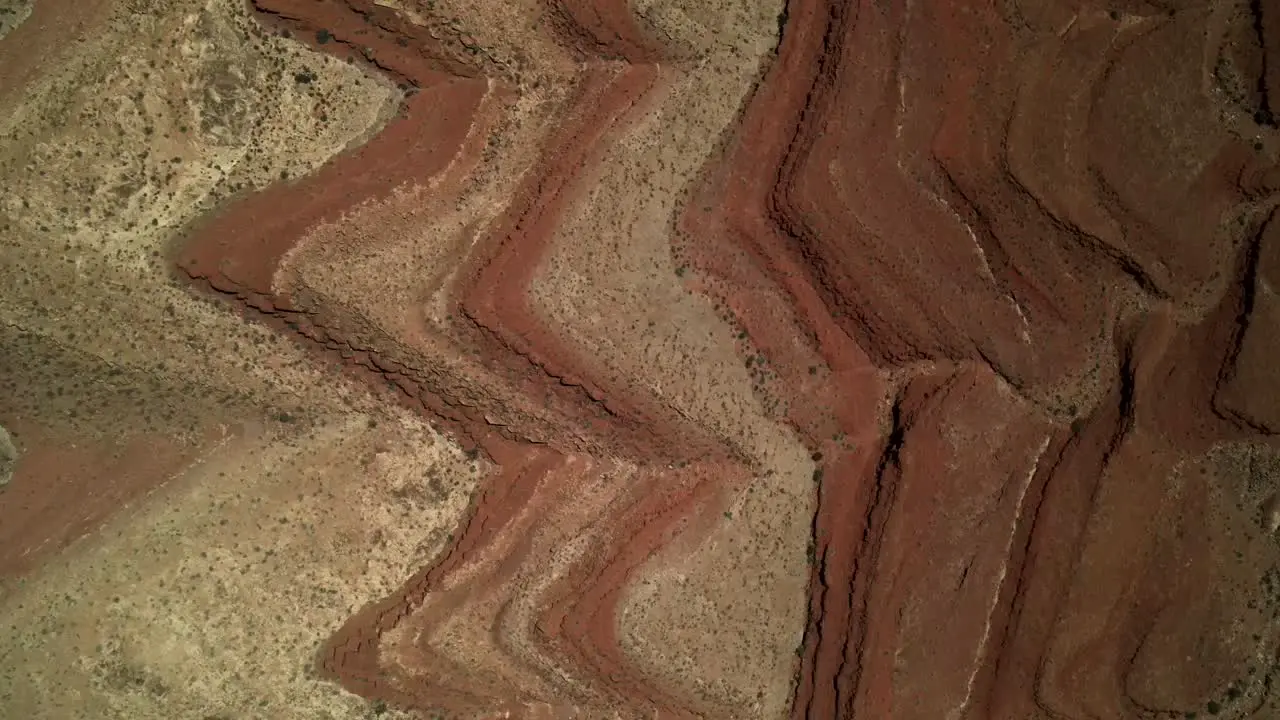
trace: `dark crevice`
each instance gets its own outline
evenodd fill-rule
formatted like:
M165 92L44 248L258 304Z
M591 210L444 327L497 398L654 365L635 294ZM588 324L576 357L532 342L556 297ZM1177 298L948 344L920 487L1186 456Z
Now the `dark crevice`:
M820 536L822 503L824 495L823 475L815 473L817 479L816 502L810 530L810 541L815 553L820 553L815 559L817 567L811 574L811 585L808 592L809 598L807 609L806 628L802 646L809 657L802 657L800 665L801 674L794 690L792 705L802 694L812 697L812 693L801 693L801 687L813 687L816 677L813 666L816 665L818 650L825 646L823 617L825 603L830 586L828 575L827 544L819 547L817 543ZM809 665L807 673L805 664ZM793 713L797 708L793 707Z
M835 694L835 705L840 717L852 717L863 665L861 655L866 646L867 621L866 595L874 574L874 563L879 554L885 524L896 494L898 478L901 472L901 453L904 443L906 427L902 415L903 394L901 390L891 409L891 427L872 478L873 483L866 509L860 542L860 551L849 574L850 586L848 591L850 624L855 627L843 649L841 666L832 676L831 681ZM840 681L847 676L847 687Z
M1256 88L1260 102L1254 113L1254 121L1259 125L1274 129L1280 127L1280 120L1271 104L1266 79L1268 75L1268 54L1266 44L1266 37L1263 26L1263 5L1262 0L1250 0L1249 9L1252 19L1252 29L1261 52L1261 70L1258 74L1256 81Z
M790 14L790 4L791 0L785 0L781 9L777 17L777 24L778 28L777 35L777 46L781 46L784 37L786 26L789 20Z
M1256 282L1263 237L1271 223L1280 222L1280 214L1273 212L1269 219L1254 233L1250 235L1242 253L1240 273L1238 284L1241 294L1238 311L1234 323L1235 328L1230 346L1230 351L1224 362L1224 371L1228 372L1235 364L1244 335L1248 328L1256 300Z
M1246 334L1250 325L1256 300L1256 287L1263 237L1272 223L1280 223L1280 211L1273 211L1272 215L1247 239L1239 261L1238 279L1239 297L1231 336L1217 376L1216 387L1221 388L1231 382ZM1218 416L1261 433L1271 434L1267 428L1259 425L1249 418L1227 407L1215 397L1211 407Z

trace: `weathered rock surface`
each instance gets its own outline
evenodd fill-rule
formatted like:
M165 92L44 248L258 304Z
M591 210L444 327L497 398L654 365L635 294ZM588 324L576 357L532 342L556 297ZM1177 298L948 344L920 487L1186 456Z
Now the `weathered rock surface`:
M344 444L362 457L343 485L315 434L259 449L319 486L315 508L358 498L377 535L348 530L305 562L343 577L342 601L317 612L282 655L385 710L464 717L1155 718L1280 716L1274 685L1280 648L1280 372L1280 12L1261 2L750 2L252 0L255 30L200 32L260 48L290 38L310 46L317 70L250 58L228 70L208 53L209 99L195 113L215 167L243 134L255 138L225 196L159 234L177 276L107 258L102 267L147 278L166 312L114 296L118 314L198 327L212 350L189 349L159 374L164 405L184 380L248 389L215 421L192 409L186 436L89 513L59 513L49 498L68 496L48 447L59 438L102 438L19 403L0 407L0 423L23 411L24 437L48 438L11 487L59 528L46 554L108 521L112 509L202 458L227 458L225 424L268 407L330 418L361 407L371 423ZM2 251L9 267L38 259L60 269L2 307L6 324L56 339L56 349L12 358L13 373L50 385L32 359L80 351L110 366L138 343L70 331L36 310L77 274L41 255L53 180L4 208L23 233ZM316 149L290 171L254 127L278 121L258 88L312 86L343 73L347 102L314 105ZM393 401L447 432L488 474L444 487L462 452L409 450L421 427L381 406ZM258 335L230 345L232 313L276 331L270 349ZM39 6L4 42L26 47L48 31ZM40 528L4 524L5 548L45 547ZM247 514L260 529L300 510L283 497ZM22 136L5 172L33 163L51 142ZM142 665L158 678L189 667L168 656ZM210 477L190 471L190 495L156 503L195 503ZM17 65L6 85L15 98L36 71ZM421 489L404 480L421 461L433 468ZM181 287L220 306L172 303ZM381 557L366 583L352 556ZM243 363L215 364L217 347L245 353ZM3 561L0 572L32 572L36 561ZM262 612L286 607L279 580ZM433 519L417 536L408 507ZM164 198L134 189L137 207ZM305 132L279 135L305 149Z

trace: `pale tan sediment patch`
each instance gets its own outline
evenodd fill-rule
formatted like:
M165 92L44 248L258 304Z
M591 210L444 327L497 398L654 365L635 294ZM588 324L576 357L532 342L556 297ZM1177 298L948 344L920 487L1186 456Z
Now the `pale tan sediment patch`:
M16 28L30 16L34 0L0 0L0 39L2 39Z
M225 440L174 480L170 486L103 528L101 543L55 562L31 577L0 606L0 666L0 703L17 718L171 718L176 717L367 718L369 703L313 676L310 668L319 647L352 611L389 593L442 549L465 509L481 469L417 419L395 413L373 426L365 416L341 417L307 431L286 425Z
M665 687L680 688L712 717L782 718L789 711L798 647L802 644L810 564L806 557L813 506L812 461L799 452L789 461L778 462L733 495L720 526L698 544L688 548L678 541L654 556L642 567L619 606L620 644L645 672L662 680Z
M402 623L383 636L384 660L417 679L425 689L439 686L465 688L505 698L536 698L541 701L590 705L599 716L598 694L591 692L592 678L581 677L581 670L551 652L538 625L538 614L555 598L556 585L608 531L600 522L610 502L615 501L633 477L634 467L601 466L585 457L575 455L555 464L550 471L526 480L540 485L528 504L519 508L489 543L471 554L466 563L428 596Z
M3 360L21 375L0 411L21 413L24 421L94 436L113 432L104 412L123 425L147 416L171 417L174 435L227 420L191 388L214 387L251 405L285 405L328 423L308 432L296 413L272 431L231 437L59 556L6 587L0 610L0 704L7 716L51 719L212 717L317 718L367 717L369 704L311 675L315 651L354 609L389 592L442 548L466 504L480 471L421 422L387 410L364 389L321 371L293 342L193 296L169 278L166 248L187 225L231 196L304 174L377 130L395 107L400 94L381 78L262 30L238 0L137 1L115 5L106 21L88 28L45 74L5 88L0 117L0 286L0 326L5 338L40 338L3 352ZM136 406L96 405L90 396L61 392L117 381L143 390ZM92 375L69 379L58 374L71 366L92 368ZM374 413L368 417L340 415L353 405ZM63 421L76 408L93 422Z
M455 303L459 272L465 272L474 245L506 214L518 188L537 161L572 88L550 85L514 96L511 89L490 80L463 142L450 162L436 175L399 186L384 197L361 204L334 221L317 224L285 256L273 280L276 290L304 300L306 307L323 307L326 322L342 328L348 338L362 347L375 348L380 357L439 379L470 398L498 398L488 405L490 422L512 424L512 415L538 419L523 428L531 437L547 437L555 412L539 399L530 399L471 352L459 352L471 339L459 336Z
M557 129L584 79L582 62L549 31L549 7L539 0L519 0L503 3L471 3L448 0L376 0L377 5L392 9L415 25L431 28L434 38L443 23L449 34L462 34L507 73L491 77L466 141L449 167L423 183L402 186L385 198L356 208L339 220L317 225L286 254L274 282L279 291L295 292L302 288L324 294L384 331L406 340L413 351L437 352L422 335L424 321L437 331L448 332L447 292L461 263L473 246L510 207L512 196L542 158L549 136ZM443 363L470 362L450 350L449 357L432 358ZM421 273L403 273L406 262L423 269ZM370 227L386 228L375 234Z
M730 329L704 300L687 292L671 260L669 234L682 196L737 113L738 103L725 100L744 97L753 85L763 57L772 49L776 20L765 11L752 16L741 9L723 18L721 30L740 39L738 44L711 54L699 65L687 68L663 67L655 96L644 101L649 109L613 141L591 178L595 181L552 238L551 248L530 291L531 301L586 356L597 358L606 382L655 396L658 401L707 426L749 456L763 459L758 440L776 434L771 422L760 423L748 376L733 346Z
M487 71L507 82L515 83L527 89L536 81L539 87L547 85L549 79L567 77L576 71L578 62L558 41L554 32L548 32L553 12L548 4L539 0L509 0L499 3L477 3L464 0L375 0L376 4L396 10L412 23L433 29L433 34L441 38L458 37L488 61Z
M335 221L318 224L285 254L273 283L278 292L295 293L303 289L330 297L379 328L405 341L420 353L436 350L423 335L424 323L434 332L449 332L447 301L452 279L474 243L507 208L515 188L535 164L557 110L563 110L565 89L553 86L512 97L511 91L490 80L466 138L451 162L440 173L420 183L403 185L379 200L361 205ZM442 363L466 361L456 357L440 357ZM421 270L413 273L402 272L407 265Z
M0 178L7 190L0 201L0 283L7 288L0 300L0 322L42 335L117 366L141 368L165 378L198 377L207 383L285 402L337 407L349 392L338 388L317 389L315 368L285 339L202 301L171 281L164 252L175 235L202 213L210 212L227 196L305 173L376 130L395 106L399 92L359 69L262 30L238 0L187 0L183 2L119 4L103 26L86 35L76 53L11 97L0 114Z

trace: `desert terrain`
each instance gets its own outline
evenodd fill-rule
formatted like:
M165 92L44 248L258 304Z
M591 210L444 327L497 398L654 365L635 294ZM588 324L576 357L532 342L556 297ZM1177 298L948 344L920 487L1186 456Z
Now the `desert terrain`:
M1280 4L1263 0L993 0L959 3L769 0L0 0L0 717L42 719L348 720L369 718L1043 720L1278 718L1280 714L1280 265Z

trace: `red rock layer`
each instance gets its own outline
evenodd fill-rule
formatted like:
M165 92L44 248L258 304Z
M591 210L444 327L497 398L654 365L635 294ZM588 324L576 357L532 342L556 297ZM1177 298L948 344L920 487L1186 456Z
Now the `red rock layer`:
M806 441L818 463L810 611L793 710L795 717L960 718L1266 716L1274 715L1280 559L1277 549L1280 401L1268 363L1279 323L1273 295L1280 181L1276 167L1274 19L1269 8L1185 3L1170 11L1141 3L935 4L796 0L787 4L777 57L678 222L674 253L694 270L689 288L712 296L743 329L765 403ZM184 273L349 360L486 449L500 467L443 559L390 598L355 615L321 655L321 669L354 690L402 705L562 716L602 704L644 714L692 715L703 708L631 668L617 646L615 609L629 573L683 528L707 528L720 490L743 472L708 434L654 402L611 386L531 312L523 294L548 236L579 184L574 171L592 165L655 77L645 64L665 57L620 3L557 4L554 30L589 63L566 120L501 220L464 259L452 295L454 321L435 342L478 352L486 376L459 379L388 355L395 338L353 341L323 297L283 297L271 288L278 261L307 228L445 167L479 121L484 67L372 3L259 0L256 6L300 33L331 32L326 51L365 47L389 75L415 88L401 115L373 140L306 179L244 199L199 232L177 260ZM514 622L540 649L507 648L508 667L467 678L474 665L436 649L451 633L496 635ZM600 516L583 518L556 498L592 496ZM569 537L593 537L589 558L560 556ZM533 593L536 570L559 563L567 569ZM538 417L502 401L514 396L555 411ZM549 652L574 681L558 685L542 658ZM626 60L626 70L605 69L602 59ZM643 462L636 472L606 457Z
M193 443L185 445L159 435L138 435L117 442L69 432L50 432L13 423L9 428L19 440L22 451L21 471L6 488L0 510L0 578L18 578L40 565L42 561L99 527L116 509L128 506L162 484L198 456L202 448Z
M792 2L776 62L744 117L726 162L685 217L683 256L708 278L701 284L731 307L758 347L779 347L804 336L809 354L791 348L769 391L807 410L787 415L826 463L821 477L810 623L794 712L797 717L1170 717L1193 713L1273 714L1274 632L1264 627L1275 550L1261 517L1274 496L1271 375L1258 360L1279 329L1258 297L1261 248L1272 246L1265 212L1276 203L1274 136L1242 137L1223 122L1220 96L1202 80L1219 58L1195 48L1233 50L1204 28L1227 35L1252 16L1193 3L1168 14L1137 6L1121 11L1060 2L1035 6ZM856 399L875 397L869 365L909 376L893 400L891 428L873 447L835 448L829 438L875 435ZM1196 618L1195 628L1173 625L1180 611ZM1252 474L1224 457L1250 457Z
M473 165L480 148L467 148L469 125L491 121L476 114L486 82L473 77L479 70L459 65L428 30L403 23L368 2L297 3L262 0L254 4L266 22L281 25L305 39L328 33L320 48L344 53L358 47L394 78L413 88L400 114L374 139L308 177L243 198L194 231L177 252L176 265L184 276L314 347L441 421L500 465L449 552L393 596L354 615L320 655L320 671L363 694L413 708L447 708L469 712L530 708L529 681L478 678L428 646L404 648L384 634L407 626L428 637L431 623L447 624L520 574L525 552L550 552L536 544L491 566L476 559L514 533L590 531L599 543L551 591L534 624L541 642L585 672L576 692L562 692L566 706L680 706L688 700L669 696L626 663L615 639L615 611L630 573L677 534L686 541L711 527L721 490L742 476L722 447L699 428L642 397L630 397L592 377L589 365L549 334L527 307L524 293L543 247L567 201L576 170L595 162L607 134L625 124L627 111L654 82L654 71L641 64L620 71L599 64L587 66L561 128L497 225L480 238L457 272L450 326L432 340L463 352L479 351L486 374L480 378L451 377L394 351L396 338L346 335L343 312L319 296L290 296L272 287L283 257L305 230L390 193L396 186L437 176L459 152ZM657 53L625 16L585 4L562 9L560 29L575 50L592 57L620 57L639 64ZM582 475L614 477L611 486L599 491L608 513L590 520L563 518L550 506L541 519L531 510L577 488ZM493 420L520 412L497 399L514 393L556 410L560 419L551 428L528 414L519 422ZM640 459L662 470L580 469L581 451L597 451L605 457ZM411 670L386 658L407 651L414 658ZM495 628L499 617L477 610ZM437 192L457 192L446 182Z
M305 4L257 2L268 23L288 23L302 38L314 38L322 29L331 38L316 46L349 54L355 47L412 90L399 116L368 143L297 183L276 185L239 201L197 229L179 250L176 262L181 273L333 350L354 364L379 374L468 436L467 423L480 423L482 436L495 432L475 398L463 398L457 380L421 376L430 369L408 367L327 329L326 309L274 291L271 282L283 256L307 228L336 219L368 199L382 197L409 180L425 181L440 172L459 151L468 151L473 162L479 150L462 147L475 114L487 81L473 76L479 69L462 67L428 29L383 16L386 10L363 2ZM471 322L456 322L449 330L480 349L493 375L546 403L554 403L592 436L606 438L613 451L664 458L703 457L717 450L701 431L674 417L655 422L656 409L641 399L612 394L572 370L577 358L544 331L525 307L523 292L559 211L573 170L591 163L604 135L623 121L626 109L652 81L652 70L642 66L617 72L605 67L588 68L571 106L568 121L544 153L546 160L519 189L500 225L479 239L478 248L461 262L457 315ZM550 428L520 429L510 423L501 432L526 439L556 435ZM566 438L568 448L583 449L598 441ZM631 41L619 41L626 52L639 52ZM614 426L619 416L629 421L624 430Z

